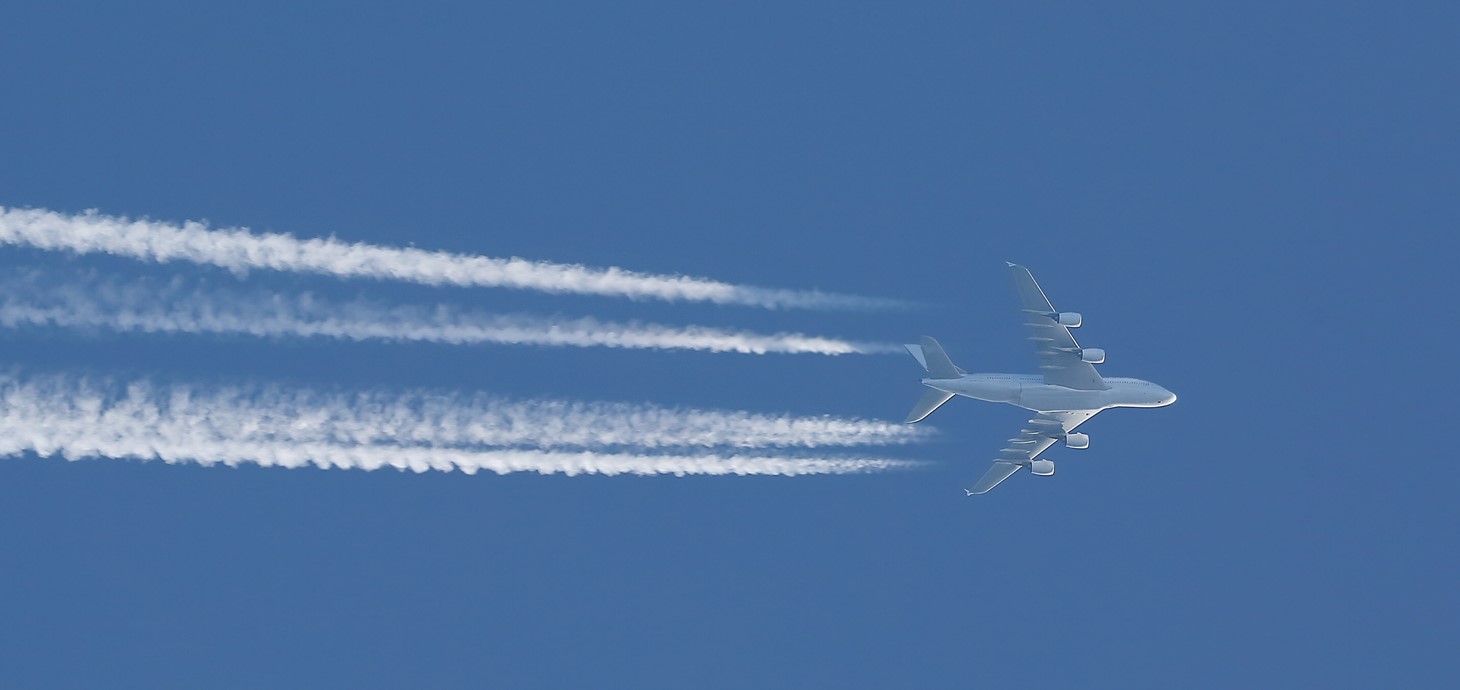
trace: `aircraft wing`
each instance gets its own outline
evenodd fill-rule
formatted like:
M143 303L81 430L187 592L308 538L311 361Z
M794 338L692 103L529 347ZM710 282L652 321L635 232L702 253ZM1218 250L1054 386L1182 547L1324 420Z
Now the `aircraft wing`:
M1049 315L1057 313L1027 268L1009 262L1009 264L1020 299L1026 325L1030 331L1029 340L1035 344L1045 383L1083 390L1104 390L1109 388L1092 364L1085 362L1078 353L1080 348L1067 327L1060 324Z
M1011 439L999 453L992 466L975 485L966 490L969 496L986 493L1023 467L1027 466L1061 437L1095 415L1099 410L1086 411L1042 412L1028 421L1018 436Z

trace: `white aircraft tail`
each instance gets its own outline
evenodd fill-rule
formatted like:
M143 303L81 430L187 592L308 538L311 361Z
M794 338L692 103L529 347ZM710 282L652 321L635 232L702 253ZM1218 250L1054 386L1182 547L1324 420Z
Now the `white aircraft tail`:
M928 378L937 379L957 379L968 373L953 364L944 350L936 340L927 336L923 336L918 344L909 344L904 346L928 373Z
M921 397L910 412L904 423L910 424L921 421L954 396L954 394L930 388Z
M930 379L960 379L966 372L954 365L937 341L931 337L923 336L919 344L909 344L904 346L927 372ZM921 421L954 396L953 393L929 388L917 402L906 418L905 423L915 423Z

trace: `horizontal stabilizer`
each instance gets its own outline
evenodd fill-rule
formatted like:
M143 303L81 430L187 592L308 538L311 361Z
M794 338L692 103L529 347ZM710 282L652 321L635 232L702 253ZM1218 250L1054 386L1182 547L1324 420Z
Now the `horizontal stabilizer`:
M924 419L953 396L954 394L929 388L922 396L908 415L905 422L909 424L918 422Z
M977 483L973 487L966 489L968 496L986 493L1020 469L1023 465L1015 463L996 461Z

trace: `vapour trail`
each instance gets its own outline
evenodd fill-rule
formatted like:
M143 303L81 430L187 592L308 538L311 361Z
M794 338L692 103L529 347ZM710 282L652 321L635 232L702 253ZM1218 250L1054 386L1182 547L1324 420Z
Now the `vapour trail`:
M366 278L401 281L437 286L496 287L670 301L692 301L782 309L868 310L906 307L900 301L841 294L737 285L698 277L642 273L614 267L602 268L511 258L500 258L345 242L332 238L300 239L288 234L255 233L245 228L212 229L203 223L190 221L179 225L149 220L103 215L93 210L80 214L65 214L42 209L0 208L0 243L79 253L102 253L160 263L183 261L222 267L240 274L253 270L273 270L330 275L341 278Z
M143 381L122 383L63 376L34 377L0 374L0 456L31 451L43 456L59 455L70 460L95 457L234 466L248 462L264 466L375 469L386 467L412 471L525 472L576 474L737 474L792 475L857 473L911 466L908 462L880 458L804 457L783 454L745 455L729 451L683 451L662 454L630 449L589 449L453 447L448 443L480 440L480 431L446 431L437 436L427 427L411 439L442 443L424 446L387 444L389 428L367 428L392 413L388 410L368 410L350 420L350 409L326 409L345 400L327 397L320 410L291 426L280 416L301 411L302 404L261 415L270 393L241 406L230 393L198 396L189 386L162 386ZM358 441L340 435L341 428L307 421L311 418L347 418L360 434ZM621 418L608 425L653 427L652 420Z
M453 344L504 344L642 349L674 349L754 354L799 353L830 355L899 353L893 344L859 342L795 333L766 334L709 327L607 322L588 317L558 319L531 315L494 314L441 304L430 308L365 301L334 302L305 293L293 296L259 290L243 292L189 285L179 277L164 283L144 279L131 282L98 279L84 274L59 279L49 274L30 272L0 277L0 326L13 327L26 325L105 329L123 332L248 335L258 337L319 337L358 341L408 341Z
M313 390L271 385L198 386L138 379L123 384L56 375L27 377L0 374L0 403L10 404L15 394L35 408L38 401L89 401L105 424L143 422L140 426L156 428L186 420L186 427L166 426L169 436L189 432L241 441L358 445L385 444L428 447L527 446L548 449L630 447L643 449L736 447L741 448L811 448L908 444L929 439L935 433L926 427L854 418L754 414L749 412L673 408L647 404L550 400L514 400L482 393L471 394L426 390Z
M479 450L255 442L159 436L147 433L123 435L123 429L86 429L72 436L54 429L34 429L13 423L10 414L0 419L0 456L32 451L43 457L59 455L68 460L103 458L147 460L159 459L168 464L189 464L237 466L241 464L291 468L308 467L373 470L387 467L418 472L458 470L469 475L482 470L499 474L518 472L577 474L766 475L787 476L860 473L898 468L908 464L893 460L854 458L806 458L707 454L685 455L550 451L527 449L497 449Z

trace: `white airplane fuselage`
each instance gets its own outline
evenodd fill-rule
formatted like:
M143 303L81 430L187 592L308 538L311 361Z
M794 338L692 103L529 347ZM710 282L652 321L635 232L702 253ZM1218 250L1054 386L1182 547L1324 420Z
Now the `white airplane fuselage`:
M1040 374L968 373L954 364L937 340L924 334L917 343L904 346L927 374L920 382L927 388L906 417L905 423L921 422L954 396L1013 405L1037 413L993 456L991 465L974 485L966 489L968 495L985 494L1024 467L1037 476L1052 476L1055 471L1054 461L1040 456L1057 442L1064 441L1065 447L1078 450L1089 448L1089 435L1073 431L1102 410L1123 407L1146 408L1164 407L1176 402L1176 395L1160 385L1139 379L1101 376L1095 367L1107 361L1104 349L1082 347L1070 331L1084 324L1082 314L1057 310L1026 267L1007 262L1014 281L1027 336L1039 360Z
M1045 383L1041 375L987 373L973 373L954 379L922 378L923 385L945 392L989 402L1006 403L1037 412L1076 411L1096 411L1119 407L1153 408L1169 405L1176 400L1175 394L1157 384L1134 378L1112 377L1103 379L1111 387L1104 390L1079 390Z

